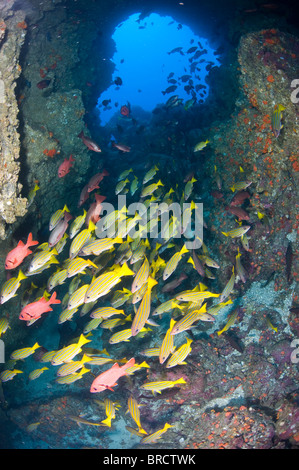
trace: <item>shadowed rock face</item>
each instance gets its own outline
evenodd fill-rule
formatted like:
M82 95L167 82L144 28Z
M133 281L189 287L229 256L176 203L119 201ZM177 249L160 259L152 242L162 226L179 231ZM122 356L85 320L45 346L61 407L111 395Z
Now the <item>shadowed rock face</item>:
M27 200L19 196L22 186L18 183L20 168L19 158L20 150L20 140L18 130L19 125L18 116L18 106L15 94L16 81L21 73L21 69L18 63L18 58L25 39L26 31L22 28L25 16L23 12L19 11L8 17L1 18L1 10L0 13L0 124L0 154L1 158L0 173L0 238L5 239L7 235L6 230L6 224L11 224L15 222L17 217L25 216Z

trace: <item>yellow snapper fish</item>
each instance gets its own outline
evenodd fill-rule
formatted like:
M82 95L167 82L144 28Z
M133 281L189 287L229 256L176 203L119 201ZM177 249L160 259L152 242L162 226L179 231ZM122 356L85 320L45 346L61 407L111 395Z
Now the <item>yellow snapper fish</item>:
M85 335L90 332L96 329L100 324L103 320L102 318L93 318L86 324L83 330L83 334Z
M120 282L122 277L126 276L130 276L136 274L131 270L129 269L126 263L121 266L115 266L114 269L99 276L93 281L91 283L85 295L84 302L87 303L95 300L111 291L114 285Z
M29 433L30 433L36 430L41 423L39 422L33 422L35 423L31 423L26 427L26 431Z
M89 223L88 228L83 230L76 235L71 244L69 252L69 258L72 259L77 255L83 246L86 242L88 240L91 238L91 234L96 228L95 224L90 220Z
M57 376L60 377L69 375L75 373L84 366L85 363L89 362L90 358L85 354L83 354L82 359L78 361L73 361L66 363L62 364L59 368L57 372Z
M86 212L85 208L83 211L83 215L77 216L70 225L69 234L70 239L73 239L77 234L79 232L85 221L87 212Z
M231 293L232 293L235 282L235 280L234 265L232 269L232 274L229 280L223 290L220 297L220 302L222 302L227 298L228 298Z
M144 296L146 292L147 288L147 283L145 283L139 290L135 292L132 298L131 304L132 303L134 305L140 301Z
M170 326L167 331L161 345L159 356L159 361L161 365L165 362L169 355L173 353L175 349L174 344L174 339L172 333L171 335L172 329L173 329L176 322L172 317L170 321Z
M47 291L49 292L55 287L58 285L62 285L66 279L67 277L67 269L62 269L58 268L57 271L50 276L47 282Z
M246 281L246 273L244 268L241 262L240 257L241 259L241 254L238 248L238 252L236 256L236 270L237 274L243 283L247 282Z
M114 292L113 296L110 302L111 302L112 307L117 308L121 306L128 301L129 298L133 295L131 291L125 288L121 289L123 290L118 290Z
M103 319L107 319L114 315L122 314L125 315L125 314L124 310L117 309L113 307L100 307L96 309L90 314L91 318L97 319L99 318Z
M163 428L149 435L148 435L141 439L140 443L143 444L149 444L154 443L159 439L163 436L162 435L170 428L175 426L166 423Z
M177 365L184 365L186 364L185 359L190 353L192 349L191 346L192 340L188 338L186 338L186 343L182 344L171 356L168 360L166 364L166 368L171 368Z
M16 369L12 369L14 370L5 370L0 373L0 382L5 382L13 379L17 374L22 373L24 372Z
M244 236L245 233L252 227L248 225L247 226L245 225L246 226L241 226L235 229L231 230L227 232L220 232L227 237L235 238Z
M205 304L201 307L196 309L192 309L189 311L178 321L176 323L173 327L170 333L171 335L175 335L184 331L191 328L193 325L193 323L201 319L202 315L205 314L206 310L206 304Z
M74 314L78 311L78 307L74 307L69 309L67 308L62 311L59 316L58 320L58 324L61 324L67 321L71 321L73 317Z
M141 196L139 197L143 198L146 197L150 195L155 191L156 191L159 186L164 186L160 179L157 183L153 183L149 185L142 189Z
M88 369L83 366L81 370L78 372L70 374L66 376L56 378L55 381L56 383L63 384L70 384L75 382L78 380L82 379L83 375L88 372L90 372L90 369Z
M185 245L184 245L180 251L174 254L166 264L163 274L163 279L164 281L169 278L172 273L176 270L177 266L183 255L183 254L188 253L188 250Z
M155 164L145 175L143 179L143 184L145 184L153 178L156 174L159 169Z
M56 247L55 247L51 250L43 250L36 253L33 257L28 268L27 273L32 273L36 272L44 266L50 261L53 263L60 263L56 260L55 255L59 255L58 254Z
M142 363L138 364L135 363L135 364L127 369L126 368L127 374L127 375L131 375L135 373L137 370L141 370L143 368L150 368L150 367L144 360Z
M140 420L140 412L139 407L143 405L138 404L135 398L131 396L128 399L128 409L126 413L128 413L128 411L136 424L137 424L138 428L138 432L142 434L147 434L147 433L142 427Z
M116 195L120 194L122 192L126 185L129 181L129 180L127 177L125 180L121 181L116 185L115 192Z
M138 178L135 175L134 178L132 182L131 181L130 189L130 193L132 197L136 192L138 188L139 184Z
M116 244L121 244L123 243L123 239L119 237L114 237L116 238L108 238L93 240L89 242L85 245L83 246L81 251L87 256L91 254L98 256L102 253L106 251L111 250L114 246Z
M27 203L27 209L31 206L36 196L36 192L41 188L37 185L39 184L35 184L34 188L30 190L27 198L28 202Z
M228 305L232 304L233 302L230 298L228 301L224 302L220 302L219 304L213 305L207 309L207 312L212 315L217 315L221 309Z
M132 336L136 336L141 330L144 326L148 319L150 313L151 295L151 291L153 287L157 284L157 281L150 277L149 276L147 283L148 287L146 292L134 317L131 328Z
M10 328L8 320L6 317L1 317L0 320L0 337L1 339L1 335L5 333L6 332L8 328Z
M184 194L184 199L185 201L189 198L193 191L193 186L196 181L197 181L193 176L192 179L186 183L183 194Z
M3 304L9 300L10 298L15 297L17 291L21 284L21 281L27 278L20 269L17 277L13 277L8 280L3 284L0 295L0 304Z
M83 418L84 417L71 415L66 415L65 418L70 419L75 422L80 426L81 426L81 424L89 425L94 426L102 426L102 423L98 423L91 421L88 420Z
M75 308L80 306L81 305L85 302L85 296L90 286L90 284L84 284L84 285L78 288L69 298L67 308L68 310L75 309Z
M166 389L168 388L172 388L178 385L182 384L186 384L186 381L181 377L182 378L172 381L161 381L147 382L139 387L144 390L151 391L154 396L156 392L157 393L161 394L161 391Z
M35 350L39 348L41 346L36 342L33 347L29 347L16 350L11 353L10 358L13 359L24 359L33 354L34 354Z
M97 265L88 259L86 260L82 258L78 257L77 257L73 259L72 259L68 265L67 270L67 277L69 278L74 276L80 273L85 273L85 271L84 271L86 267L92 267L97 269Z
M272 126L272 130L275 137L278 138L279 135L282 128L283 128L282 121L282 116L283 118L282 111L284 111L286 109L283 105L279 104L276 104L274 108L274 110L272 114L271 124Z
M49 368L48 367L44 367L42 368L33 370L29 375L28 377L29 381L31 381L37 379L45 370L49 370Z
M111 427L111 420L114 419L115 419L116 411L117 409L121 407L121 406L118 402L114 402L108 398L107 397L104 401L104 405L107 418L101 422L104 425Z
M51 361L51 364L56 366L65 363L69 362L78 354L82 351L82 346L87 343L90 342L83 334L81 334L77 344L72 344L61 349L55 353Z
M233 191L232 192L243 190L250 186L252 183L252 181L246 182L248 181L243 181L245 182L238 182L234 183L232 187L229 188Z
M218 336L219 336L224 332L228 330L235 322L238 314L238 310L235 310L230 316L226 324L223 329L217 332Z
M62 210L58 210L51 216L49 224L49 230L52 231L64 216L64 213L69 211L68 207L65 205Z
M148 259L145 257L144 261L137 273L132 284L131 292L134 293L140 289L147 281L150 273L150 267Z
M127 170L125 170L119 175L118 180L119 181L126 179L128 175L132 172L133 172L133 169L131 168Z
M129 341L132 335L132 333L131 328L127 328L129 329L126 329L119 331L111 336L109 340L109 344L116 344L120 342L126 341L127 342Z
M197 152L202 150L206 147L209 142L210 144L210 141L208 140L204 141L202 141L196 144L193 150L193 152Z

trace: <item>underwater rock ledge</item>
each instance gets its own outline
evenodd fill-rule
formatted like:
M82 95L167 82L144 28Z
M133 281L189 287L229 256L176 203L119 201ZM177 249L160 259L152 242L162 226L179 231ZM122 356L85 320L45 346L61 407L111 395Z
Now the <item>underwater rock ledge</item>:
M16 81L22 71L18 61L21 49L25 39L26 33L26 25L23 12L2 11L0 14L0 120L1 124L0 129L0 156L1 160L0 171L0 238L3 240L7 237L6 224L11 224L16 221L16 218L24 216L26 212L27 199L20 197L20 193L22 186L18 181L20 169L20 163L18 162L20 151L20 137L17 130L19 125L18 114L18 106L14 90L16 86Z

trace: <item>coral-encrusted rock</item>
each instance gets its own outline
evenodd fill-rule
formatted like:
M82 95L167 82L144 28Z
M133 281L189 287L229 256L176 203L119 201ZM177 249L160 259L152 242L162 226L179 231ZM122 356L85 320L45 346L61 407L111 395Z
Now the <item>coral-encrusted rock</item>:
M0 19L0 63L0 145L0 156L1 160L0 171L0 214L1 218L0 225L0 239L6 239L6 224L10 224L16 221L16 218L25 215L27 200L20 197L20 192L23 186L18 182L20 169L20 163L18 162L20 149L20 141L18 132L19 122L17 117L18 113L18 107L14 90L16 85L16 81L20 74L21 70L18 61L21 49L25 39L26 31L26 24L24 21L24 14L20 9L4 21Z
M275 425L277 434L280 439L285 440L289 439L292 445L299 446L299 412L297 403L284 402L280 408L278 412L277 421ZM298 401L298 395L297 398Z

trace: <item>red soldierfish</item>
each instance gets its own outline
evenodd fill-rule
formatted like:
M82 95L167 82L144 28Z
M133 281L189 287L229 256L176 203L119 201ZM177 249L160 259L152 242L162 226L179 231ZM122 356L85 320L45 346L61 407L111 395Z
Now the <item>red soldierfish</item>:
M172 281L168 283L162 288L162 292L170 292L174 290L176 288L186 279L187 279L187 276L183 271L180 276Z
M93 176L90 180L87 185L87 189L88 193L94 190L95 189L99 189L99 184L103 179L105 176L109 176L109 173L104 168L103 172L98 173Z
M230 203L230 206L237 206L242 205L245 200L250 198L250 193L247 191L242 190L240 191L239 191L235 194Z
M131 147L125 145L120 143L113 142L112 145L112 147L116 148L121 151L124 152L130 152L131 148Z
M64 212L64 217L63 217L52 231L51 233L48 241L49 247L52 247L56 245L63 236L68 227L68 222L74 217L67 211Z
M21 264L25 257L32 253L32 251L28 249L31 246L37 245L40 242L36 241L32 241L32 233L29 233L28 238L26 244L25 244L21 241L19 241L17 246L7 254L5 262L5 269L13 269L20 265Z
M250 220L249 214L244 210L240 207L236 207L232 206L233 207L228 206L224 208L231 213L239 218L239 220Z
M70 169L73 165L72 164L75 160L71 154L68 161L68 159L66 157L59 167L58 172L58 177L60 178L64 177L68 172L69 174Z
M86 136L85 136L83 131L81 131L78 135L78 137L82 139L82 141L87 147L89 149L96 152L101 152L101 150L97 143L93 141L93 140Z
M125 105L121 106L121 108L120 112L123 116L128 117L130 114L130 105L128 104L129 105Z
M44 79L37 83L37 87L40 89L43 89L48 87L51 82L51 79Z
M52 304L58 304L62 302L58 299L56 299L56 292L54 292L50 298L51 299L47 300L43 297L40 299L34 302L27 304L22 310L19 316L20 321L21 320L26 320L26 321L34 319L38 319L43 313L48 312L54 310L49 306Z
M88 184L86 184L82 190L79 198L78 207L79 207L85 203L89 196L88 188Z
M106 196L103 196L96 194L95 195L96 202L92 203L86 215L85 221L85 225L88 227L90 219L95 224L100 220L100 216L102 208L102 204L101 204L106 198Z
M126 375L126 369L133 366L135 363L135 359L131 358L127 363L120 367L117 362L109 369L102 373L97 377L94 380L91 386L90 391L91 393L95 393L103 391L107 389L114 391L112 387L117 386L117 380L122 376Z

